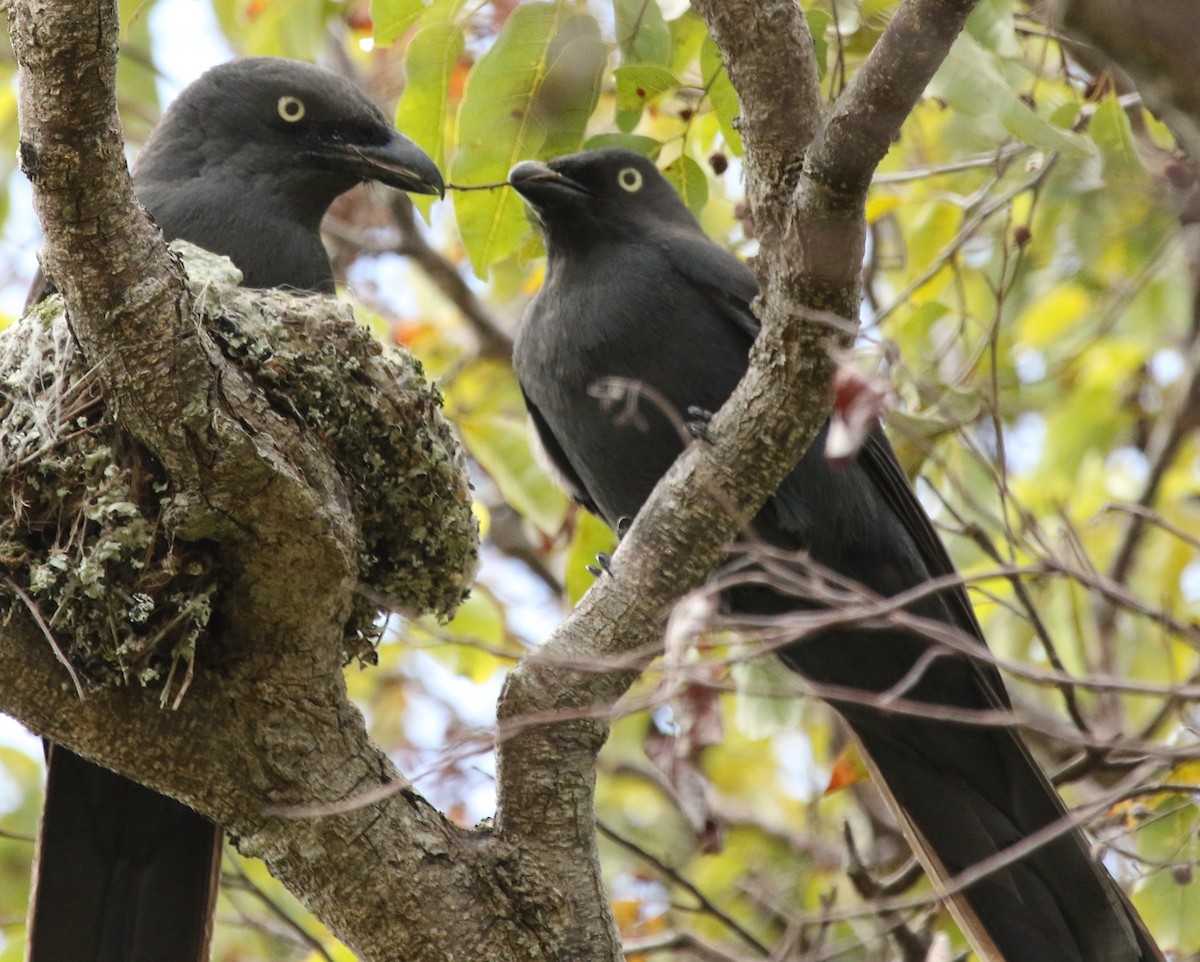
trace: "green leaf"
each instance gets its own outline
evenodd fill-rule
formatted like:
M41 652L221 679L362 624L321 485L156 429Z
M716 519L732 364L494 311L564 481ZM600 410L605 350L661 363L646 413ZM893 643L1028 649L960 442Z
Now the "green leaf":
M636 110L617 110L614 118L616 126L621 133L626 134L630 134L635 130L639 123L641 118L641 109Z
M1128 114L1114 94L1109 94L1099 102L1088 129L1092 139L1099 147L1105 175L1110 179L1124 175L1139 174L1145 169L1137 147Z
M827 58L828 48L827 33L829 28L833 23L833 16L825 10L814 8L808 11L805 15L814 47L814 54L820 79L824 78L827 71Z
M123 24L121 48L117 74L117 100L123 109L123 125L127 137L138 143L144 141L160 111L157 89L158 76L151 53L152 39L149 27L149 4L135 9L128 23Z
M416 21L424 11L425 7L423 0L371 0L369 9L373 28L375 46L387 46L403 35Z
M598 100L601 75L607 55L597 23L589 16L577 14L559 4L531 3L517 6L489 51L471 69L457 119L457 149L451 165L451 180L465 184L492 183L505 180L509 169L519 160L536 157L543 158L579 149L588 120ZM514 251L528 228L520 198L510 190L462 192L455 197L455 208L462 239L476 273L482 277L489 265Z
M534 108L545 123L546 135L543 151L550 157L578 150L582 144L588 121L598 102L608 51L600 36L598 23L589 16L574 16L564 21L550 45L548 70L537 91Z
M643 107L665 92L676 88L679 84L677 78L666 68L645 64L618 67L615 71L617 110L622 111L640 112Z
M652 159L657 157L661 150L662 146L661 142L652 137L623 133L601 133L589 138L584 145L585 150L596 150L608 148L621 148L634 151Z
M1023 101L1002 75L996 65L995 58L964 33L959 38L929 85L929 92L945 101L958 112L970 117L994 116L1014 138L1033 146L1075 156L1083 156L1089 153L1087 142L1076 134L1056 127L1041 117Z
M793 697L782 697L787 692L789 679L781 673L779 663L772 659L757 659L753 661L738 661L732 665L731 674L738 696L735 705L735 720L739 729L753 740L768 738L782 731L794 731L798 726L803 708L803 700ZM776 697L768 696L767 692L780 692Z
M234 46L247 55L276 56L311 61L315 60L327 40L329 8L326 0L275 0L265 5L250 19L238 13L231 30L227 28L226 32Z
M438 22L422 28L413 38L405 52L404 67L406 80L403 93L397 106L395 121L396 127L425 150L441 170L445 165L445 137L448 120L450 81L454 67L464 45L463 29L451 22ZM427 217L434 198L426 196L414 196L413 201Z
M716 113L725 142L735 155L741 156L743 152L741 136L734 126L735 121L740 113L740 104L736 93L722 64L719 50L711 38L706 38L701 51L701 74L704 87Z
M1158 805L1153 817L1144 823L1137 835L1138 854L1150 864L1164 865L1161 869L1153 873L1134 895L1133 900L1143 919L1163 945L1190 950L1200 943L1200 914L1194 910L1200 889L1200 880L1190 871L1180 874L1168 870L1167 866L1195 866L1197 857L1197 808L1192 805L1180 805L1175 798Z
M458 608L452 620L441 627L445 633L455 635L461 638L476 640L498 648L504 641L505 629L503 612L492 597L486 593L473 590L471 594Z
M708 181L704 171L697 162L687 155L682 155L662 170L663 174L673 184L688 207L698 218L708 198Z
M694 10L688 9L684 14L669 23L672 39L672 51L671 62L667 65L678 76L684 76L694 69L695 62L699 56L703 44L708 35L704 22Z
M1013 17L1012 0L980 0L968 18L965 27L966 32L986 49L1004 57L1016 58L1021 56L1021 49L1017 41Z
M595 565L597 553L611 553L616 545L616 537L607 525L586 511L579 511L576 515L575 528L566 559L565 576L565 588L568 599L572 605L578 601L595 580L595 576L587 570L589 565Z
M672 47L671 33L655 0L613 0L617 38L622 54L622 63L627 64L655 64L666 67L670 62Z
M530 447L527 428L524 422L500 415L474 414L458 418L457 425L471 453L497 485L505 501L543 532L551 536L561 527L567 508L567 497L557 488L537 463Z

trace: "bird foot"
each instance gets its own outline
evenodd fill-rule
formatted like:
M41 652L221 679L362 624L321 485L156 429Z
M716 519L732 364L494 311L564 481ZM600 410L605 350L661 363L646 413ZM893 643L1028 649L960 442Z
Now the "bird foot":
M697 406L689 406L686 411L687 415L684 425L689 434L694 438L709 444L714 443L709 430L710 423L714 416L714 412Z
M596 556L597 565L587 565L586 570L595 577L599 578L602 574L613 575L611 568L611 556L605 553L598 553Z

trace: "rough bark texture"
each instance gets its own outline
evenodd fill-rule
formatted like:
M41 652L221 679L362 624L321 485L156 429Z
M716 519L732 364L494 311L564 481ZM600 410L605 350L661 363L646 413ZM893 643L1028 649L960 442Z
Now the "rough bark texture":
M21 68L21 153L45 231L44 263L61 287L75 338L122 426L155 455L178 494L166 523L178 539L217 542L227 582L219 601L222 628L208 634L188 690L175 711L161 710L158 691L135 687L105 688L81 701L32 615L10 620L0 645L0 708L56 741L183 800L226 826L243 850L263 857L273 871L365 959L548 959L531 936L553 896L529 903L513 895L533 887L508 849L452 825L404 787L400 776L367 737L361 716L346 697L341 665L359 565L359 534L347 491L329 451L300 423L277 413L246 375L222 355L196 322L197 300L184 284L183 269L132 199L112 93L118 22L111 2L10 3L8 23ZM293 818L289 806L333 805L391 781L400 790L343 812Z
M660 644L665 615L675 601L702 583L744 521L752 516L799 458L829 412L830 343L847 341L856 327L865 226L863 212L870 174L965 22L975 3L914 0L903 4L856 83L837 101L829 126L823 126L811 42L800 7L791 0L693 0L719 46L741 101L749 197L760 239L758 312L763 324L746 378L709 426L713 444L693 445L657 487L612 558L611 577L602 578L550 640L511 674L500 704L498 832L550 871L578 871L567 863L578 844L595 836L591 797L594 757L607 734L607 713ZM594 882L566 889L576 918L589 925L572 937L570 958L606 958L595 952L599 909L590 904L591 890L600 891L597 868ZM904 50L922 28L929 31L915 51ZM805 157L812 139L819 145Z
M458 830L407 789L344 812L285 819L279 807L334 803L400 777L366 737L360 716L347 701L337 658L356 558L354 525L327 452L263 403L248 383L197 335L180 271L132 201L111 97L117 21L110 1L12 0L7 14L22 72L22 151L47 237L46 265L61 284L75 333L127 428L156 455L188 499L173 520L182 536L220 540L236 579L222 605L230 625L176 712L164 713L145 689L109 689L80 703L32 618L13 622L0 645L0 707L66 745L178 797L222 822L338 934L369 960L617 960L622 952L600 879L593 810L594 765L611 708L658 646L669 605L703 581L739 528L791 468L826 415L830 342L849 339L857 317L865 192L871 172L962 25L972 3L925 0L905 2L862 75L823 124L808 28L795 0L697 0L742 99L750 197L762 242L760 312L765 325L749 376L710 425L714 444L696 446L671 470L622 542L611 569L548 643L512 673L500 704L499 811L494 831Z

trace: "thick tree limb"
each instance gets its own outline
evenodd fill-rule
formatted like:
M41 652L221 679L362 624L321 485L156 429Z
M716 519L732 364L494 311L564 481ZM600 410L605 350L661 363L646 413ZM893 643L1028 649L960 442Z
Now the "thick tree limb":
M357 565L358 531L331 456L300 426L278 416L244 375L215 350L200 328L181 268L133 200L112 95L117 23L114 5L100 0L21 0L8 5L10 30L21 68L22 158L31 177L46 236L45 266L63 291L73 329L121 420L162 461L182 505L168 520L178 537L219 541L230 588L219 599L223 626L214 626L197 657L199 668L177 710L161 711L157 692L136 688L106 689L79 701L34 617L13 617L0 640L0 708L67 746L191 804L229 828L242 850L256 855L365 959L556 959L552 925L560 901L550 886L532 877L505 846L450 824L406 788L339 811L338 805L382 784L404 784L385 756L369 742L361 716L347 699L340 664ZM287 809L304 805L316 813L292 818Z
M150 692L110 690L79 704L32 619L14 626L0 646L0 680L2 705L62 742L183 799L224 822L330 925L369 959L618 959L621 949L600 880L592 810L595 755L607 734L607 714L659 643L665 610L718 562L725 546L792 466L824 417L830 324L845 338L856 316L865 178L879 157L867 153L844 183L829 176L865 144L880 155L948 47L969 3L907 2L896 19L901 26L940 16L931 44L900 72L882 114L850 89L812 159L802 157L820 122L811 47L799 7L789 0L705 0L697 3L723 48L742 98L752 201L762 234L763 333L751 373L711 425L715 445L696 447L678 462L625 538L608 577L537 656L513 673L501 703L500 808L495 835L457 830L407 790L344 812L284 819L280 806L339 801L399 776L367 739L329 652L353 572L352 528L326 457L259 404L252 390L196 339L180 273L131 201L111 99L115 14L99 0L13 0L8 14L23 73L24 149L50 243L46 264L62 288L80 339L134 432L197 499L181 516L183 532L227 540L239 589L226 603L232 626L213 653L223 672L200 672L178 711L163 718ZM74 120L54 92L90 90ZM101 734L119 721L126 727L119 744Z
M790 0L694 0L721 49L742 103L742 130L747 147L748 191L761 241L758 269L763 293L757 304L764 328L756 344L751 371L710 425L714 445L694 445L673 467L635 521L612 560L612 577L603 577L541 650L512 673L500 703L498 831L540 864L558 864L564 851L594 855L592 799L593 760L607 733L607 715L633 679L637 668L658 650L666 611L685 593L701 584L741 525L750 518L797 460L827 415L830 331L845 340L856 326L864 229L862 214L869 174L951 45L973 4L923 0L905 3L877 48L865 78L845 93L813 157L802 156L820 121L811 43L800 7ZM594 901L573 899L573 911L591 927L601 924ZM902 47L922 24L931 30L920 50L905 58ZM881 107L867 100L883 87L888 94ZM538 722L566 716L580 719L552 725ZM834 178L837 163L847 164L847 178Z

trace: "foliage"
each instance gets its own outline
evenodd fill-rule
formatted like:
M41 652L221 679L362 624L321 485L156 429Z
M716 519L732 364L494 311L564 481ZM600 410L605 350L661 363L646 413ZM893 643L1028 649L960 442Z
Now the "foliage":
M1188 396L1200 354L1191 301L1196 270L1178 214L1180 170L1169 133L1148 113L1070 63L1048 30L1010 0L985 0L880 168L867 210L870 238L857 364L893 385L895 444L972 589L986 633L1033 725L1029 738L1051 769L1072 767L1063 791L1070 802L1110 799L1091 827L1155 933L1181 956L1200 951L1194 906L1197 770L1187 762L1198 664L1193 626L1200 598L1196 451ZM870 872L883 877L903 864L905 847L829 711L761 662L748 666L736 638L687 635L688 651L656 663L631 693L602 758L598 795L608 887L624 934L631 944L678 932L743 958L795 941L862 960L900 957L864 892L848 879L844 824ZM668 0L371 1L336 4L319 0L211 0L223 33L238 51L313 58L332 35L386 96L402 83L397 122L444 164L455 185L496 184L514 161L617 142L656 158L713 235L746 256L754 252L753 228L743 207L736 97L698 15ZM612 537L556 494L528 447L519 393L505 359L478 354L469 324L437 286L378 257L355 288L381 316L377 330L410 346L440 378L448 408L476 462L476 506L489 532L478 588L449 625L394 620L375 668L350 678L379 739L434 802L468 823L489 814L487 710L505 667L540 640L592 578L583 567ZM431 238L492 317L510 331L540 280L539 241L511 190L459 192L431 209ZM303 914L255 865L222 901L223 925L217 957L319 958L342 951L309 919L289 930L262 907L254 891L295 920ZM893 0L804 0L830 99L854 76L895 7ZM153 62L155 35L145 24L152 1L130 12L121 88L126 117L146 119L158 110L153 88L133 65ZM0 960L19 957L27 841L0 839L0 915L8 941ZM32 833L36 774L25 755L0 752L10 786L0 828L16 837ZM1079 751L1115 741L1161 753L1142 778L1171 790L1124 798L1119 755ZM931 924L965 947L948 915L921 906L904 914L914 932ZM0 96L0 157L14 157L16 133L9 99ZM844 787L826 790L835 769Z

